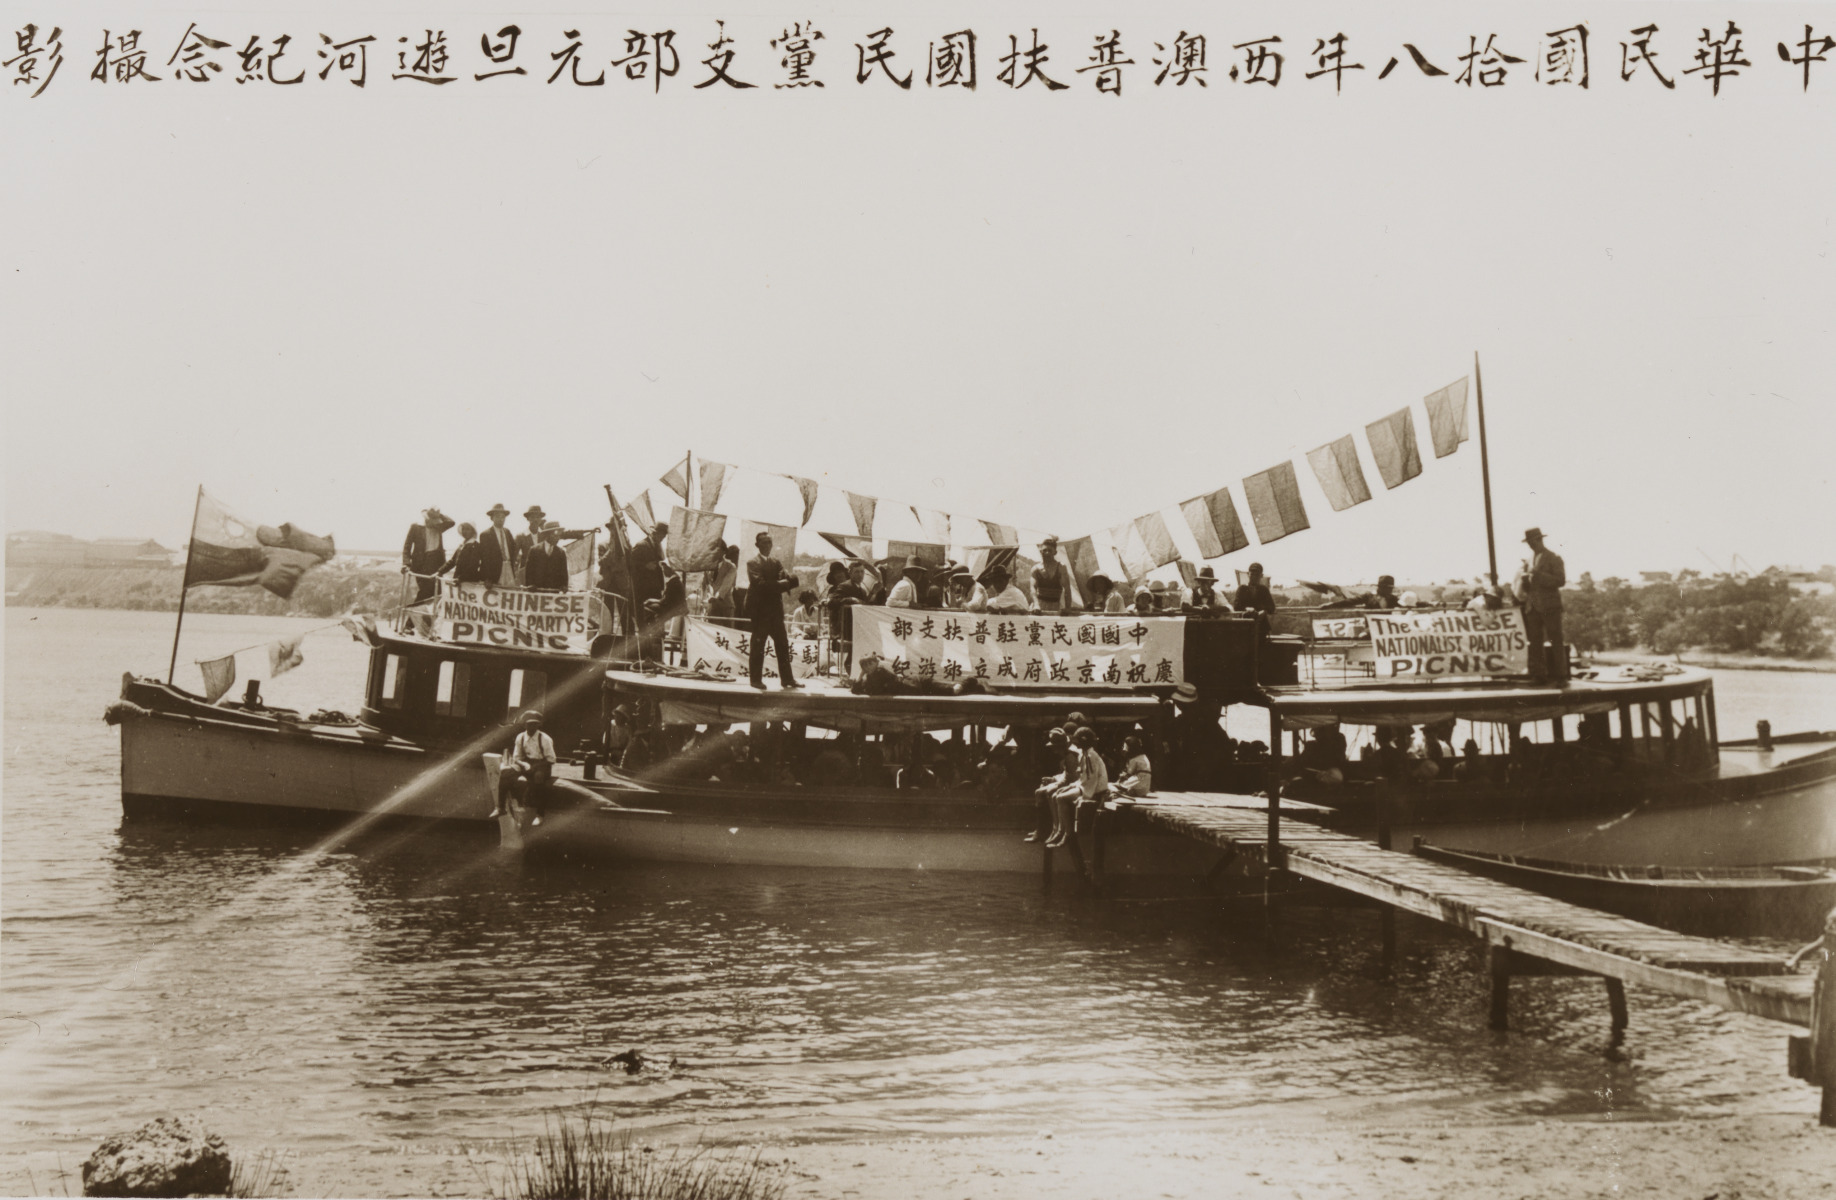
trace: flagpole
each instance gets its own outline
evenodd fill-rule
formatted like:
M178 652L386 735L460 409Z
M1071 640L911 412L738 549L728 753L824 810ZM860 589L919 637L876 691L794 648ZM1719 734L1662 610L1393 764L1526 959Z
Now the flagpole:
M1495 586L1498 582L1498 575L1492 503L1489 474L1489 455L1486 428L1482 378L1478 351L1474 353L1474 374L1482 472L1482 481L1490 573L1490 580Z
M201 508L202 488L200 484L194 504L194 517L187 543L185 568L181 583L181 593L175 628L167 681L168 686L172 686L175 675L177 653L188 591L189 569L193 545L195 541L196 523Z

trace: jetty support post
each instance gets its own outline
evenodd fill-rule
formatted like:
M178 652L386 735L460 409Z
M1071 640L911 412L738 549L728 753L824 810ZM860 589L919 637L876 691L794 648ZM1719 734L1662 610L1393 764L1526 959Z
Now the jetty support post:
M1509 994L1513 952L1509 947L1488 943L1486 950L1487 965L1490 982L1489 1028L1499 1031L1508 1031Z
M1267 782L1267 839L1266 864L1270 873L1283 867L1283 856L1280 844L1280 804L1282 769L1282 723L1280 717L1271 713L1271 737L1269 770Z
M1819 1125L1836 1129L1836 954L1836 909L1826 916L1823 938L1817 952L1819 964L1812 994L1810 1035L1791 1037L1789 1047L1789 1068L1791 1076L1821 1087Z

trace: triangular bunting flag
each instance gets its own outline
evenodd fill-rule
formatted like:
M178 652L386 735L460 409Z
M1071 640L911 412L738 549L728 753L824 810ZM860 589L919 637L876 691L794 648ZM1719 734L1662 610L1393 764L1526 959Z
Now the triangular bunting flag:
M217 659L198 663L203 679L204 694L207 701L214 704L233 687L236 680L236 667L234 654Z
M703 460L699 467L701 491L701 503L703 512L716 510L729 471L733 469L730 465Z
M1412 411L1406 407L1376 422L1367 425L1367 436L1373 456L1386 487L1390 490L1419 475L1422 468L1413 426Z
M1424 398L1435 456L1441 459L1453 453L1468 439L1467 407L1468 378L1463 378Z
M1181 511L1200 549L1201 555L1207 559L1220 557L1247 547L1249 540L1242 526L1234 501L1227 487L1181 503Z
M1243 484L1259 542L1266 544L1310 527L1304 511L1292 462L1283 462L1275 467L1245 479Z
M860 536L868 538L873 537L874 516L877 502L874 497L858 495L851 492L845 492L846 497L854 518Z
M648 535L654 528L656 521L649 496L648 490L638 495L624 510L643 535Z
M267 647L270 679L275 678L301 665L303 661L301 647L305 634L289 639L285 639L271 643Z
M1017 531L1014 526L1000 524L985 520L981 522L991 543L998 546L1019 545L1019 540Z
M661 482L672 490L686 503L689 498L688 486L690 461L686 454L684 459L672 468L661 478Z
M872 538L832 533L818 533L821 537L842 552L844 556L870 563L873 557Z
M728 518L721 514L675 506L671 513L667 546L667 557L670 564L679 571L696 572L712 570L719 565L724 533Z
M818 485L816 481L805 478L792 476L790 477L800 490L803 503L803 511L800 525L807 525L810 519L817 501L818 493Z
M1353 438L1349 434L1307 453L1308 461L1333 510L1341 511L1371 498L1357 455Z
M950 540L950 518L948 514L937 510L924 509L917 506L910 506L911 512L928 541L947 545Z

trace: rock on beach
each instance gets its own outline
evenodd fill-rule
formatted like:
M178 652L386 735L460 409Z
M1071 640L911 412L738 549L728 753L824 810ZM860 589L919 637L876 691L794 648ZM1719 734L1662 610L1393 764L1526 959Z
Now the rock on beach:
M84 1195L106 1197L177 1197L226 1194L231 1184L232 1168L228 1148L222 1137L208 1130L196 1116L162 1117L130 1133L114 1135L104 1140L81 1166Z

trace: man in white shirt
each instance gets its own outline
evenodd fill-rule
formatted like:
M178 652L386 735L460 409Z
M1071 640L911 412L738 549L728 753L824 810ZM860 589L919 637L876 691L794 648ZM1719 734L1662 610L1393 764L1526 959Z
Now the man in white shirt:
M553 739L542 730L542 716L533 710L522 715L522 730L516 737L509 765L515 774L512 780L513 795L518 803L535 808L532 827L541 825L545 809L546 796L553 769L558 760ZM490 816L497 817L500 810L495 808Z
M1030 605L1024 593L1011 582L1011 574L1005 566L996 566L989 569L984 576L985 582L977 584L975 592L967 606L967 611L1002 613L1024 613L1029 611Z
M919 606L920 595L918 591L918 584L926 574L924 567L913 561L908 561L900 579L893 586L888 596L887 607L912 608Z

